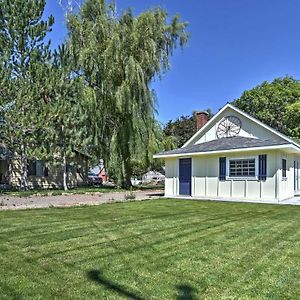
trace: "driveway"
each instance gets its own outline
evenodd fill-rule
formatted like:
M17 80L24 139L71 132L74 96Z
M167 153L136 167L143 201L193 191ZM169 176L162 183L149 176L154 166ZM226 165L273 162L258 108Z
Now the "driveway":
M164 193L162 190L153 190L149 191L121 192L102 193L90 194L73 194L54 196L41 196L21 197L9 196L5 195L0 197L0 210L21 209L41 208L56 207L76 206L85 205L97 205L106 203L135 200L139 200L154 199L158 198L163 197Z

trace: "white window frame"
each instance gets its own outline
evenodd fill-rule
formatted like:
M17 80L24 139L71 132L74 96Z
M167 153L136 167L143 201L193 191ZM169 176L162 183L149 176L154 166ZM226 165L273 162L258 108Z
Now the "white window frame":
M258 156L246 156L242 157L230 157L226 158L226 180L258 180ZM255 176L230 176L230 161L234 161L235 160L255 160Z

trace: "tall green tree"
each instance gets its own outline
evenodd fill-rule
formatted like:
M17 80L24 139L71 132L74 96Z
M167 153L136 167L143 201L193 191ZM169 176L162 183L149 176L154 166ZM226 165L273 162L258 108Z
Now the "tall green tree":
M35 133L36 123L36 116L43 98L35 86L38 75L37 70L50 59L50 43L45 43L46 34L50 31L54 20L51 15L45 22L42 18L45 6L45 0L0 0L0 42L1 66L0 85L7 84L7 89L2 91L0 102L1 107L10 108L3 111L5 122L3 129L4 144L20 157L21 177L21 185L23 189L27 189L27 159L30 155L30 151L37 146Z
M63 43L54 53L52 60L44 80L41 83L41 87L44 91L45 102L39 115L37 116L40 127L38 128L40 139L40 146L36 152L36 156L44 159L62 169L63 179L63 186L66 191L68 188L68 171L69 167L75 167L79 170L81 166L77 165L75 157L78 153L86 153L91 141L88 130L90 128L89 117L87 107L88 103L85 98L84 87L81 77L74 76L73 71L74 68L71 54L68 47Z
M91 132L96 152L105 159L107 165L118 171L117 177L122 186L127 188L131 186L132 166L133 155L137 149L142 152L146 152L149 142L150 132L154 130L155 124L155 95L151 88L151 83L155 77L159 76L169 69L169 58L178 45L182 46L187 42L186 23L179 22L179 16L173 17L169 23L167 13L160 8L147 11L135 17L129 9L119 16L113 3L108 4L103 0L86 0L78 14L69 16L68 22L69 34L69 43L73 49L73 55L77 63L77 74L83 76L89 91L92 122ZM145 154L145 158L149 155Z
M284 118L284 120L287 130L286 128L286 133L291 137L297 140L298 141L300 141L300 98L298 101L287 106L286 111Z
M283 78L278 78L270 83L266 81L254 88L243 93L241 97L233 102L234 105L248 113L268 125L287 135L294 135L294 129L297 123L292 121L291 116L292 111L287 109L292 105L298 103L300 100L300 82L292 77L285 77ZM287 124L287 118L289 121Z

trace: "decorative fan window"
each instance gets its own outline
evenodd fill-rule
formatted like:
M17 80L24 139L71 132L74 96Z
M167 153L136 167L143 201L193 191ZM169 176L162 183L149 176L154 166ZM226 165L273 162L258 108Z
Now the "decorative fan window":
M237 136L239 133L241 129L241 120L237 117L233 116L230 116L223 118L218 125L216 133L218 138L231 137Z
M252 158L248 159L233 159L229 160L229 177L255 177L256 175L256 167L255 158Z

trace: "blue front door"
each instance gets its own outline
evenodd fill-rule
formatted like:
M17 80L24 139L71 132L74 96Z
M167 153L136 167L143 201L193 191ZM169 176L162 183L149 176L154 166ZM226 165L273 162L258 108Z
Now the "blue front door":
M190 196L191 194L191 169L191 158L186 158L184 159L179 159L179 194L182 195L186 195Z

